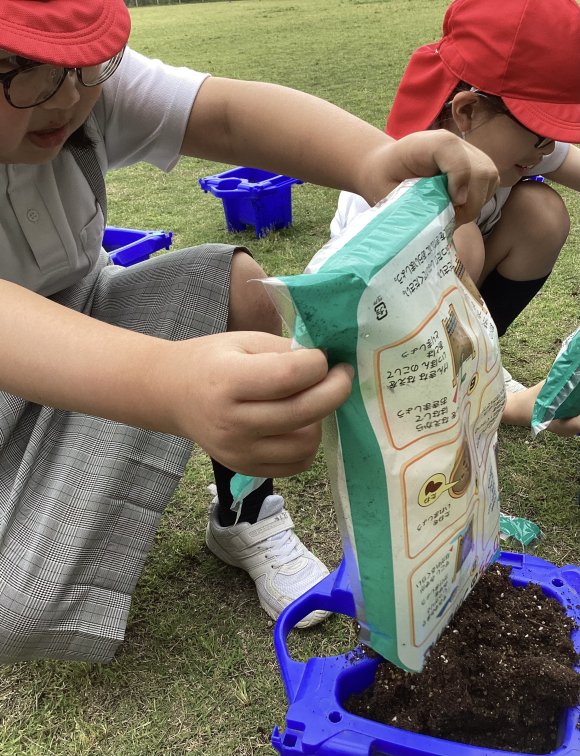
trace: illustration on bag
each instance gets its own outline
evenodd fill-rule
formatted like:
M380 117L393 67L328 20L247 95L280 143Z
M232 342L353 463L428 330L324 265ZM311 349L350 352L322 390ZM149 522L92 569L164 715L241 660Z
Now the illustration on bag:
M466 361L475 357L475 349L473 343L458 318L452 303L449 307L449 314L447 318L442 321L449 345L453 364L453 386L456 386L458 379L462 384L466 377L463 373L463 366Z
M429 506L437 500L442 494L446 492L453 498L458 499L465 495L468 488L472 472L471 455L466 438L457 450L455 462L448 481L443 473L437 473L429 477L421 489L418 498L418 502L420 506L425 507Z

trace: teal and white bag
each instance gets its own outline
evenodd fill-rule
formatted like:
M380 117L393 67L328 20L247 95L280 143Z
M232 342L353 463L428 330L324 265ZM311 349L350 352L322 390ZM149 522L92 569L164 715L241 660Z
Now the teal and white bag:
M580 327L564 341L544 384L537 397L534 406L532 420L532 435L535 436L546 428L555 419L574 417L580 414Z
M498 550L500 514L496 465L496 433L506 399L496 329L480 295L456 257L452 243L455 213L446 191L446 176L404 182L390 196L354 220L341 237L331 241L316 254L303 275L266 280L266 285L291 330L296 348L322 348L331 365L346 361L356 368L351 396L324 424L324 447L363 641L400 667L420 671L429 650Z

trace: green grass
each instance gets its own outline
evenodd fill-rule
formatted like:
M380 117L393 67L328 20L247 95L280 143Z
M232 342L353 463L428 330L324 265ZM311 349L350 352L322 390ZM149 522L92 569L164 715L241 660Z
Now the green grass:
M188 754L252 756L274 754L268 740L274 724L283 725L286 704L273 650L272 624L260 608L249 577L218 562L205 548L203 538L212 475L207 457L197 450L163 520L134 599L126 640L114 661L108 666L42 660L5 667L0 671L0 753L4 755L162 756ZM246 2L197 4L133 10L132 47L148 55L224 76L275 81L325 97L382 128L401 75L412 49L439 36L446 0L250 0ZM110 222L122 226L171 229L178 248L212 240L246 244L269 274L297 273L326 240L338 192L308 185L293 188L295 226L258 242L251 231L228 237L220 201L200 191L197 179L225 167L187 158L168 176L144 164L109 176ZM547 434L532 442L524 429L510 428L501 431L500 470L503 510L530 518L540 525L547 537L537 554L560 564L578 561L578 439L563 440ZM503 340L504 362L516 378L530 385L545 376L563 338L575 328L578 311L578 207L573 192L563 192L574 221L574 230L548 284ZM277 483L304 541L332 568L339 564L341 548L323 461L320 457L308 473ZM351 622L335 616L322 626L291 635L290 648L297 659L345 651L355 644Z

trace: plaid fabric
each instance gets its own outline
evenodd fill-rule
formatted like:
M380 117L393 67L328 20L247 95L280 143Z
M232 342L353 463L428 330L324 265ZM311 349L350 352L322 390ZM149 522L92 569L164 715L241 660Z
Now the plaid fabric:
M162 514L184 470L192 449L192 442L170 435L141 430L103 419L37 405L5 393L0 393L0 664L42 657L101 662L110 660L123 638L131 599ZM227 322L231 257L235 247L224 245L207 245L165 254L128 269L111 265L104 251L96 268L82 281L52 297L57 302L110 323L164 339L179 340L225 331Z

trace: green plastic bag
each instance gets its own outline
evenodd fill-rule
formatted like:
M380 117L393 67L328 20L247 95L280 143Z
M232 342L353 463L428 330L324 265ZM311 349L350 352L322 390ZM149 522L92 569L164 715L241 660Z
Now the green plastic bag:
M500 513L500 536L501 540L515 539L521 544L524 550L533 551L541 542L545 537L539 527L534 523L526 519Z
M331 365L345 361L356 367L351 397L323 424L323 442L362 639L389 660L406 669L420 671L427 654L488 564L493 561L499 546L499 502L496 463L496 432L506 399L496 329L484 303L451 246L455 212L446 191L445 176L405 182L386 199L354 220L342 235L320 250L302 275L264 281L292 332L295 348L322 348Z
M230 509L236 513L236 518L234 524L237 524L242 511L243 503L244 499L252 492L257 489L265 482L266 478L249 476L237 473L230 479L230 489L233 499Z
M574 417L580 414L580 327L564 341L544 384L537 397L534 406L532 420L532 437L543 431L554 419Z

